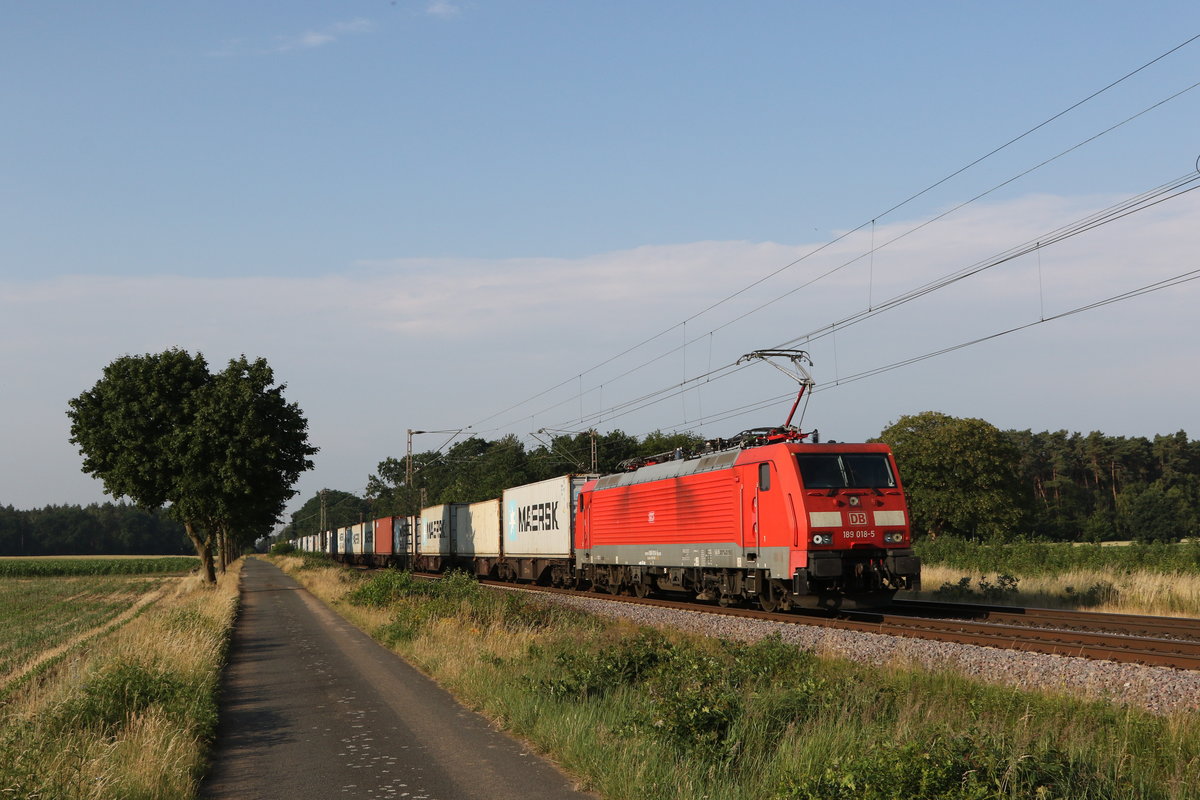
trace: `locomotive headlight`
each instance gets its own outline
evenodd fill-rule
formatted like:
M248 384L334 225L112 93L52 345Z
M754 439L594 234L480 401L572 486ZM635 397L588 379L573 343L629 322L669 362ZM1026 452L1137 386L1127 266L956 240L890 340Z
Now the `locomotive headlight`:
M888 543L899 543L903 541L904 535L902 532L886 533L883 540Z
M814 545L827 545L832 544L832 534L822 534L818 533L813 535L812 540Z

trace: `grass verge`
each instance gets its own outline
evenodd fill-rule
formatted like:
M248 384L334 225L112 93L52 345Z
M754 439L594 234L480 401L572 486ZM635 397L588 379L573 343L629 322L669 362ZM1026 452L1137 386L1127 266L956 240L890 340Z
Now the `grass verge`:
M1159 798L1171 800L1200 797L1200 720L1194 715L1159 716L1106 704L993 687L953 674L913 670L899 664L883 669L815 656L773 639L746 645L597 618L524 595L483 589L464 576L429 584L392 571L364 577L308 557L275 560L348 618L429 674L459 698L547 753L605 799L718 797L724 800L808 800L812 798L964 798Z
M95 638L27 677L17 691L10 691L0 705L0 796L73 800L120 798L127 800L176 800L194 797L217 722L217 692L237 603L238 563L214 587L206 587L197 577L179 578L169 592L120 627Z

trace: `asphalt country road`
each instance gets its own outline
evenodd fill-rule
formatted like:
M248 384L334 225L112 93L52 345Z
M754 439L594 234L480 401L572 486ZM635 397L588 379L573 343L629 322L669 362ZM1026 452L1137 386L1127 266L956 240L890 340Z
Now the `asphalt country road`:
M428 678L340 618L272 564L250 558L242 572L242 604L222 689L220 726L211 771L200 792L207 800L325 800L329 798L405 798L409 800L507 799L562 800L594 797L574 790L569 779L549 763L462 706Z

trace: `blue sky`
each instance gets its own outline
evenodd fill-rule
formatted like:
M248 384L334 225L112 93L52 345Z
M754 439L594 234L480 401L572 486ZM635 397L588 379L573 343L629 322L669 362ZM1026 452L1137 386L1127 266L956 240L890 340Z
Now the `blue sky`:
M458 429L566 380L569 388L477 426L493 434L597 423L635 433L696 426L709 436L772 420L715 413L790 390L767 368L704 385L634 415L604 409L705 372L752 349L773 346L1006 249L1196 169L1200 88L1146 110L1200 80L1200 42L1194 42L902 207L883 212L1200 33L1195 3L1031 3L398 2L8 3L0 11L5 123L0 129L0 364L4 369L0 503L21 507L101 499L66 439L65 401L90 386L113 357L175 346L204 352L215 365L241 353L266 356L308 415L321 454L299 500L322 486L358 491L379 459L402 452L405 427ZM1099 430L1132 436L1194 429L1194 282L841 387L838 380L1198 268L1197 191L811 344L819 385L808 420L837 438L868 438L902 414L935 409L1018 428ZM983 198L865 258L871 248L983 193ZM1000 184L1145 110L1143 115L998 189ZM799 263L703 315L696 313L799 258ZM594 372L587 369L664 330L666 335ZM867 222L862 232L808 259L804 254ZM806 282L856 257L828 279Z

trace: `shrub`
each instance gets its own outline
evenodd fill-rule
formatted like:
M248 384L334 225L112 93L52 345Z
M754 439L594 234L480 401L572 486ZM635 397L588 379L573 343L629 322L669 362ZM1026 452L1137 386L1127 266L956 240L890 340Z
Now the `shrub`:
M1012 600L1017 596L1019 579L1002 574L997 576L996 583L992 583L985 577L977 580L978 588L972 588L970 577L961 577L957 583L945 583L932 593L934 597L943 600L1003 602Z
M347 600L355 606L383 607L392 604L401 598L416 593L413 586L414 580L411 573L392 570L384 570L374 574L354 588L347 596Z
M553 697L582 700L602 696L615 689L641 682L652 669L671 656L672 646L658 630L644 629L632 638L623 636L613 641L602 640L589 648L581 648L579 642L572 640L560 640L551 656L551 676L533 681L538 688Z
M1014 755L1011 746L994 735L974 730L959 734L944 729L909 742L874 742L831 760L823 770L786 779L775 795L776 800L981 800L1008 798L1109 798L1129 794L1130 786L1124 792L1103 776L1097 765L1070 755L1051 745L1032 745L1029 752ZM1151 798L1163 797L1163 793L1137 786L1138 797Z

